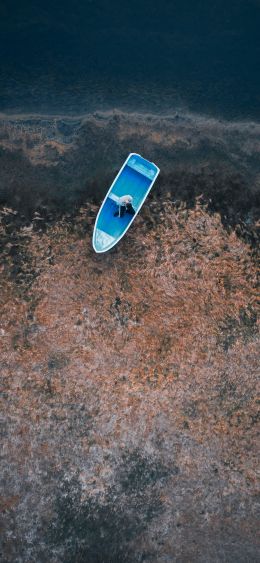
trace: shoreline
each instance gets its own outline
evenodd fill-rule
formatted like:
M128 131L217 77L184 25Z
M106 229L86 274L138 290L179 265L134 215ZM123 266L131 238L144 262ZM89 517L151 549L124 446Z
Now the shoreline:
M180 118L189 122L191 121L199 123L215 124L232 127L253 126L259 127L260 132L260 120L256 119L230 119L220 116L215 116L205 113L203 113L175 108L172 112L166 111L154 112L156 111L140 111L126 110L116 106L106 110L97 109L87 112L74 113L64 112L59 113L57 112L22 112L20 113L15 110L10 112L0 112L0 120L9 121L45 120L47 121L55 119L61 120L65 119L69 121L83 121L92 117L96 118L100 117L107 118L116 115L124 115L129 117L158 118L168 120L176 119L176 117Z
M231 123L191 113L175 113L171 115L128 113L113 108L113 110L86 114L77 117L24 115L0 116L0 153L2 172L0 183L0 204L14 209L25 215L27 221L32 219L34 213L46 207L54 217L60 217L62 213L74 213L84 202L91 201L99 205L127 154L137 152L160 165L161 172L156 189L152 192L150 198L170 197L184 202L189 206L193 206L196 197L203 196L210 209L220 213L223 221L234 226L242 220L249 229L255 229L259 207L260 179L258 169L258 161L260 150L260 124L235 122Z

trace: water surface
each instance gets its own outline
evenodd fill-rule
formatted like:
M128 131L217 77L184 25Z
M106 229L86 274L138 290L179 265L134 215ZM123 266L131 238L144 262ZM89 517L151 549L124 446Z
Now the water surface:
M102 0L69 2L29 2L21 3L13 0L12 7L4 0L0 9L0 104L2 111L13 112L31 111L38 112L75 113L115 107L127 109L150 110L161 112L179 108L235 119L259 117L259 44L260 12L258 0L218 0L213 3L203 0L177 0L152 3L147 0L127 2Z

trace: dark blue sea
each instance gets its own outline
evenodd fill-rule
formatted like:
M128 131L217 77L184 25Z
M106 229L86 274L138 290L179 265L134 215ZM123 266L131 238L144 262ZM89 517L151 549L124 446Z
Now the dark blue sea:
M119 108L136 111L149 110L163 113L180 109L232 119L258 119L260 111L260 63L259 33L260 25L260 0L144 0L120 1L116 0L32 1L2 0L0 7L0 111L4 113L37 113L80 114L99 109Z

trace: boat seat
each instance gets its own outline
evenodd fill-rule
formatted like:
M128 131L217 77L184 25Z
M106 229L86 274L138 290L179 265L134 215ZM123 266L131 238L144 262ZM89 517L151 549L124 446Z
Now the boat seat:
M112 193L110 193L108 197L118 204L120 197Z

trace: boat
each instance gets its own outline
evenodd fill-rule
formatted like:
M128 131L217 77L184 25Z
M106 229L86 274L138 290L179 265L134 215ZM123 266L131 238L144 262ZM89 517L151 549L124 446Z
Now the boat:
M141 208L155 181L160 171L158 166L135 153L130 153L114 180L101 206L96 219L93 234L93 247L96 253L102 253L107 251L116 245L125 234L134 220ZM127 194L132 203L133 214L126 213L120 214L120 206L121 198Z

